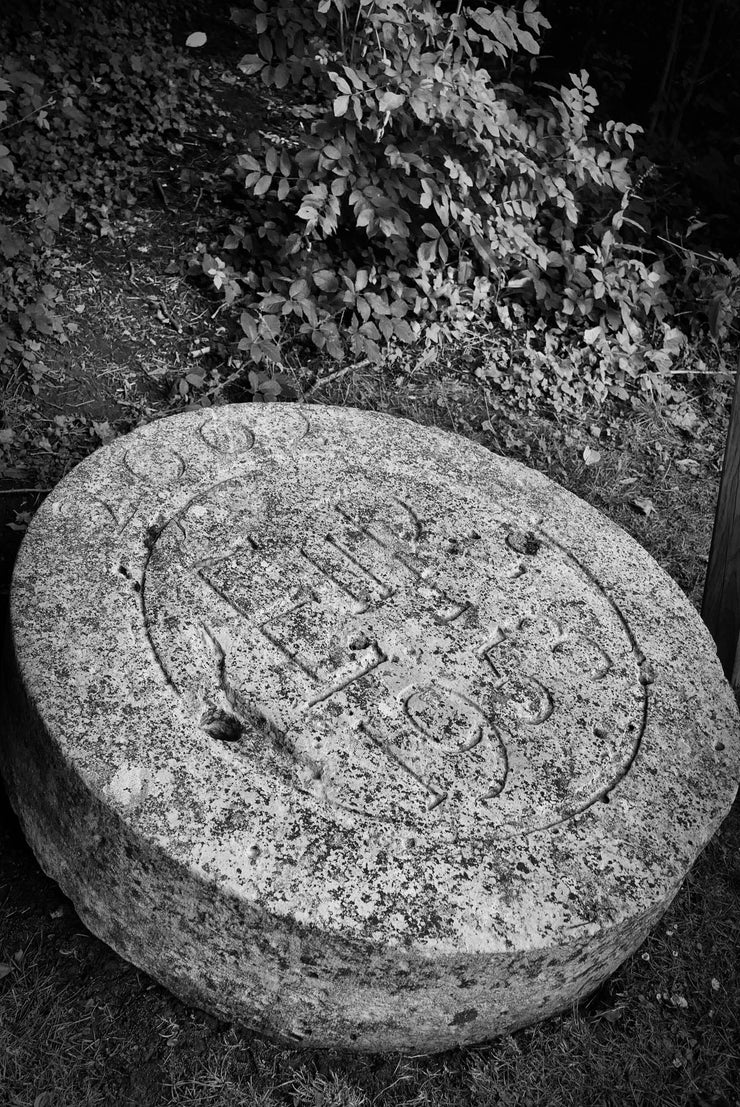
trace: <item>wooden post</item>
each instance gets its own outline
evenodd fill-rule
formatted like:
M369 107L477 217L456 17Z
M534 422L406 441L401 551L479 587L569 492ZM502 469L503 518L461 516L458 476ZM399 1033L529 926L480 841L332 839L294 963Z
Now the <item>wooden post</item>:
M740 633L740 364L739 360L714 526L705 583L702 608L702 617L715 641L719 658L726 676L737 692L740 688L740 652L738 648Z

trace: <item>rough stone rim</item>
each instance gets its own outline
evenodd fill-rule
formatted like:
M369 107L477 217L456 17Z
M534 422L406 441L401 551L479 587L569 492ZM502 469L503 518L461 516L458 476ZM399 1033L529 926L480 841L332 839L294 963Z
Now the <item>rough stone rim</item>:
M705 747L694 749L693 781L677 780L675 773L664 773L662 782L672 795L672 816L677 824L684 819L699 841L681 839L681 851L668 856L655 848L652 859L645 857L644 876L655 897L660 899L659 887L666 892L680 881L706 839L718 825L734 793L732 784L737 778L737 747L734 704L720 669L709 634L675 584L625 532L571 494L515 462L500 459L475 443L467 442L471 457L469 479L477 477L475 461L485 461L486 469L496 468L528 491L551 515L561 511L568 521L563 529L569 546L581 552L599 582L618 598L620 609L627 611L631 626L640 626L649 637L651 627L645 623L644 602L656 598L681 609L683 627L664 636L674 647L681 646L666 669L668 688L685 687L689 675L707 671L706 678L717 700L714 710L694 721L697 732L704 734ZM72 474L57 485L32 523L18 563L11 595L11 611L19 654L24 656L24 615L21 598L25 563L34 557L44 520L64 495ZM623 552L646 570L651 587L640 595L626 595L611 571L605 555L594 549L594 543L584 541L581 525L586 518L597 536L609 541L611 550ZM592 824L608 831L614 808L606 807L588 812L560 837L555 853L576 860L591 836L587 831ZM655 691L653 725L658 739L667 740L676 733L677 715L666 699L666 692L659 687ZM137 808L117 804L108 796L108 800L133 831L155 845L158 839ZM412 437L420 431L415 423L378 413L339 409L331 417L351 421L357 416L381 422L393 419L393 428L404 422ZM698 802L697 783L711 771L715 782L723 782L724 804L715 799ZM523 928L530 949L551 944L555 918L534 930ZM442 453L459 448L459 439L435 428L422 428L431 435ZM192 412L170 417L171 425L177 420L182 428L200 420L201 438L212 417ZM236 405L230 409L236 418L242 412L250 418L275 418L272 411L247 405ZM115 442L85 461L74 472L76 481L101 460L101 455L117 447ZM127 435L128 444L137 436L140 442L157 435L157 422ZM633 907L628 891L622 900L623 912L617 910L609 921L613 924L630 916ZM78 762L77 767L88 786L97 789L100 782ZM639 838L638 830L650 840L654 827L631 827L632 842ZM500 933L487 945L474 945L476 949L502 950ZM430 938L426 947L441 952L453 945ZM722 743L710 736L716 727L720 736L727 732L722 751L714 746ZM322 409L310 407L309 416L323 419ZM687 643L681 631L690 629L696 641ZM207 881L212 878L200 867L200 877ZM650 773L660 772L660 765L651 764ZM455 935L454 948L459 949L460 933ZM588 918L573 925L590 926ZM641 783L656 786L654 778ZM659 838L652 846L666 845ZM464 853L450 860L458 863ZM46 721L54 731L53 718ZM628 844L622 835L619 846Z

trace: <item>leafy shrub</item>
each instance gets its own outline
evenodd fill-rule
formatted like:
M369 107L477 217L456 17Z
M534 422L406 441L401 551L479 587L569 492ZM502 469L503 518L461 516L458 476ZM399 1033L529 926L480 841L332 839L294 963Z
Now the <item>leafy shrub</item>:
M280 144L253 133L235 172L244 189L244 214L233 221L220 258L204 251L200 262L230 303L241 306L242 347L254 361L282 362L293 340L341 359L348 353L380 361L383 346L457 339L482 321L497 325L545 319L556 335L582 334L604 391L623 393L636 365L670 356L664 340L671 311L666 272L628 241L641 231L628 214L632 182L626 166L638 127L612 121L595 127L592 116L599 101L586 73L572 74L570 86L547 87L538 101L511 80L523 57L534 65L545 21L533 0L515 8L465 7L444 15L431 0L318 0L305 6L291 0L258 0L232 17L256 37L256 51L242 58L240 69L291 97L297 134Z

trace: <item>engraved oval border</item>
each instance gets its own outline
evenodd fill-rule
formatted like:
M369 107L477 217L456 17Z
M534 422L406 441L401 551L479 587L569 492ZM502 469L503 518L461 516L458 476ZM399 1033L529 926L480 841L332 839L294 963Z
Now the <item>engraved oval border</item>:
M591 796L558 818L537 826L520 826L505 822L480 835L481 842L513 838L549 830L574 820L600 801L608 801L608 796L628 774L638 755L647 726L649 710L648 681L640 677L640 669L646 663L646 658L626 618L614 599L594 575L571 550L542 527L532 529L536 537L540 536L555 548L565 560L569 561L611 609L627 639L638 670L637 679L641 687L641 717L629 754L610 781ZM193 505L211 496L216 488L242 481L244 474L237 472L198 491L157 528L157 535L145 542L146 551L141 572L141 589L136 593L145 639L151 659L167 686L181 704L184 697L167 668L152 638L146 613L146 579L149 562L160 534L188 512ZM389 827L389 818L371 814L351 805L335 801L330 807L312 792L294 781L292 785L324 820L341 825L342 820L336 818L336 812L342 811L356 819L359 815L366 823ZM426 827L421 819L414 822L404 820L403 826L418 832ZM510 514L499 501L496 506L500 515L506 517Z

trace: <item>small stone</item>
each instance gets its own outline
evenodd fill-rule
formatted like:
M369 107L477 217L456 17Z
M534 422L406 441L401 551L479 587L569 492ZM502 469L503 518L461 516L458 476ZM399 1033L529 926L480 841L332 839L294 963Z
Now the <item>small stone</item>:
M200 718L200 725L203 730L212 737L225 742L234 742L239 740L242 736L244 728L240 720L232 714L216 708L208 708Z
M524 531L512 530L506 538L506 543L508 547L518 553L530 556L534 556L540 548L541 543L537 537L530 531Z

